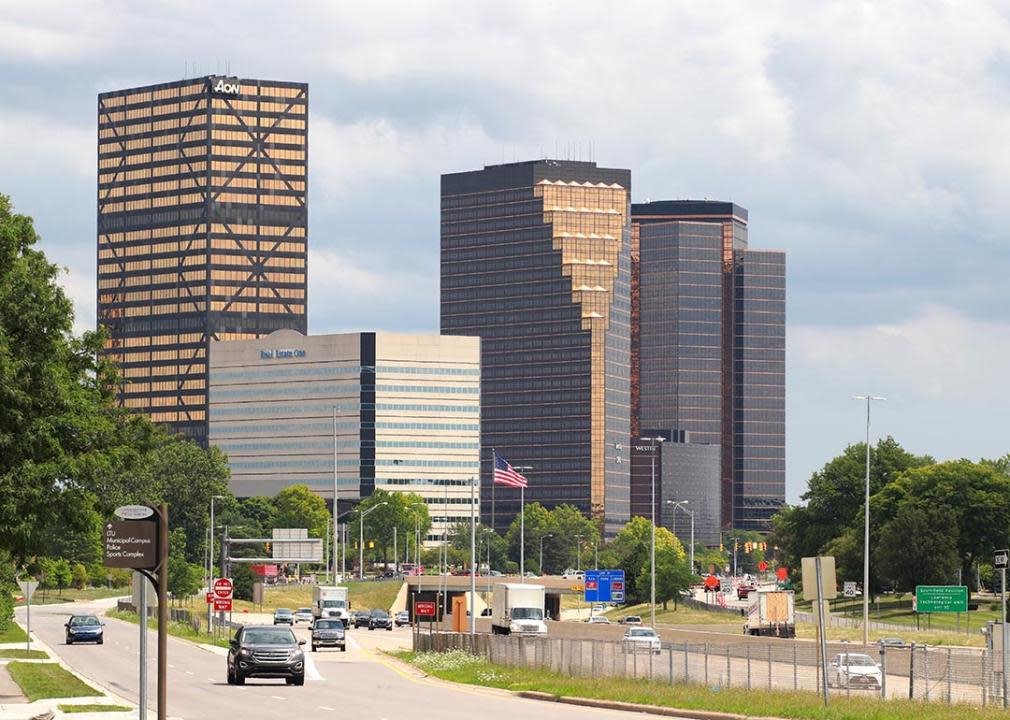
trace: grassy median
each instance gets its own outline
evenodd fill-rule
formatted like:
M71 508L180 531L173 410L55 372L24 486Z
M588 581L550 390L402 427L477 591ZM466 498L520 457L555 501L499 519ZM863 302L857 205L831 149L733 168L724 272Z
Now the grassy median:
M130 712L133 708L119 705L103 704L81 704L77 705L65 704L59 704L58 708L62 713L69 714L81 713L104 712Z
M515 668L492 664L460 651L446 653L392 653L397 657L413 664L433 676L455 682L499 688L514 691L531 690L562 696L582 697L683 709L713 711L808 720L946 720L955 716L960 720L1006 720L1006 713L1000 709L961 705L952 706L900 700L883 701L878 698L832 697L827 709L815 693L746 690L741 688L723 688L692 684L669 685L642 680L575 678L545 671Z
M0 649L0 659L5 659L24 660L28 659L35 660L42 660L50 658L45 651L37 650L11 649Z
M39 663L11 662L6 666L12 679L21 689L31 703L40 699L101 696L105 694L86 684L77 677L56 663Z
M0 627L0 643L5 643L24 642L28 639L25 630L11 620L6 626Z
M202 631L198 632L188 623L170 621L167 630L168 634L176 637L198 643L214 645L221 647L228 647L228 642L235 632L231 630L222 630L218 635L212 635ZM138 613L111 610L106 613L108 617L140 625ZM149 630L157 630L157 618L149 618L148 623Z

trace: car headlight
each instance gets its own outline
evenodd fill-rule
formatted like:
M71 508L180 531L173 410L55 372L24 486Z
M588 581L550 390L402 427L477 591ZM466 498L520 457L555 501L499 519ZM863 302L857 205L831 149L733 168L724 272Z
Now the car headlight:
M245 657L250 655L252 651L248 648L242 647L239 652L239 655Z

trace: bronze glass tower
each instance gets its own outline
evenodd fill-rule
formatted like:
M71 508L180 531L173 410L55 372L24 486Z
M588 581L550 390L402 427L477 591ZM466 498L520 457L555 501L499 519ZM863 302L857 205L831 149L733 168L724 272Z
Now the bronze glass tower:
M283 328L306 333L307 163L307 84L213 76L103 93L98 96L98 181L97 214L98 323L108 329L107 355L119 364L125 381L120 402L203 443L207 436L207 369L209 341L260 337Z
M629 336L630 254L629 215L630 171L602 168L591 162L541 160L486 167L477 171L442 176L441 247L441 333L480 336L482 359L482 520L491 524L493 496L495 529L504 530L519 511L519 492L505 488L491 489L491 447L514 465L531 466L526 500L550 507L566 502L605 522L606 532L614 532L629 518Z
M634 257L632 320L632 403L642 432L659 429L690 433L690 442L720 445L721 524L725 528L768 530L770 519L784 501L785 463L785 260L783 252L748 250L747 210L732 203L711 201L657 201L632 206Z

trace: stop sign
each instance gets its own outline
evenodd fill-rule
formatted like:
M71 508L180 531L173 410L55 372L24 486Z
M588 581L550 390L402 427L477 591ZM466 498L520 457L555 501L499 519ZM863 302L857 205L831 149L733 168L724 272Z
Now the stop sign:
M768 568L768 564L764 561L760 561L758 564L758 568L760 572L765 572Z
M219 578L214 581L213 592L215 597L221 599L228 599L232 598L233 584L230 578Z
M784 567L779 567L776 572L777 578L781 581L785 581L788 576L788 569Z

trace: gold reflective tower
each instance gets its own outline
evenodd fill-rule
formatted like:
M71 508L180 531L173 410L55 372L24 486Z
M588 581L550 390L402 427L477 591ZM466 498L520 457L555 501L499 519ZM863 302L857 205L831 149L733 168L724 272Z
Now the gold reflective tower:
M308 88L306 84L212 76L99 94L98 101L98 195L97 199L98 323L108 329L107 355L119 364L125 381L121 403L204 443L207 436L207 355L210 341L257 338L284 328L306 333L307 159Z

